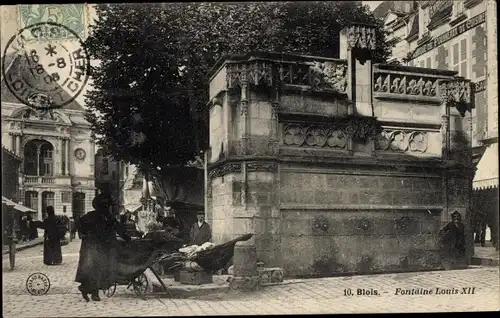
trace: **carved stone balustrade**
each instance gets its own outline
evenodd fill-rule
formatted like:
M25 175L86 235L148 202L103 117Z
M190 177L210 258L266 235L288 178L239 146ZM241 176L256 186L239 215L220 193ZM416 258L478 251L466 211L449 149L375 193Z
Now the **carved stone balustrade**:
M347 60L295 55L286 55L275 53L264 53L258 52L240 56L231 56L223 58L213 69L211 81L210 99L214 105L215 98L220 92L241 87L247 85L280 88L293 88L318 92L327 92L341 94L346 94L347 80Z
M372 84L373 97L377 99L391 99L411 101L416 101L439 104L443 103L443 101L449 101L471 103L471 92L472 88L469 80L455 76L457 72L453 71L430 69L395 65L375 64L373 71L373 86Z

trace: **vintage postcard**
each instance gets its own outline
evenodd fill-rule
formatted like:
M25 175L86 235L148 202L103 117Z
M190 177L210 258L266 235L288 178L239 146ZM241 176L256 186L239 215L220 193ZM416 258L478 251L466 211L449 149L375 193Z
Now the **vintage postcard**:
M451 1L375 1L253 2L16 4L1 6L1 48L3 317L85 317L447 312L500 310L499 254L497 2L492 0L455 0Z

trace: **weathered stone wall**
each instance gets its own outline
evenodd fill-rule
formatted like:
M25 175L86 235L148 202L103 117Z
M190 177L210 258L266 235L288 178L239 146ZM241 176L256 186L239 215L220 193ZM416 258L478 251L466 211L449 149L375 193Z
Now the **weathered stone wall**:
M338 272L364 272L419 268L437 268L439 264L437 238L440 217L439 213L427 211L439 207L442 201L441 178L435 177L359 175L295 172L286 172L281 173L281 210L282 222L278 236L281 243L282 263L287 274L293 276L329 275ZM327 229L313 227L318 223L327 223Z
M437 215L418 210L302 210L282 210L281 242L283 262L283 266L288 276L300 276L330 275L343 272L366 272L419 269L426 268L440 268L440 262L437 235L439 228L439 219ZM321 221L327 224L327 229L318 229L314 227L315 223Z

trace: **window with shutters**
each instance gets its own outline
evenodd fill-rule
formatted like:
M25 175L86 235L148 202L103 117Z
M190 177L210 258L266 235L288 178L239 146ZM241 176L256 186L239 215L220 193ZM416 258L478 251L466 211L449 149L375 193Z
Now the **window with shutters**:
M432 60L431 57L428 57L426 60L426 68L432 68L431 61Z
M467 60L468 56L467 51L467 40L466 38L460 41L460 76L467 78L468 78L468 74L467 70L468 70Z
M68 192L66 191L67 192L62 192L61 195L61 199L62 203L69 203L71 202L72 192Z
M451 65L453 70L458 72L459 70L459 43L457 43L453 45L452 50L452 65Z
M467 39L463 39L458 43L454 44L452 48L453 49L452 56L452 69L458 72L458 75L463 77L468 78L468 65L467 61L468 57L467 44Z
M455 0L453 3L452 13L453 17L454 18L458 17L464 13L465 13L464 0Z

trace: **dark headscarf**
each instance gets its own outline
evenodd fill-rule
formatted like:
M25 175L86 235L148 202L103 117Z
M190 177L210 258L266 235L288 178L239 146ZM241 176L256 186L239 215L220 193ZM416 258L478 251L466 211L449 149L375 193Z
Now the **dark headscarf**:
M55 211L53 206L47 206L46 209L47 216L53 216L55 215Z

